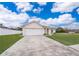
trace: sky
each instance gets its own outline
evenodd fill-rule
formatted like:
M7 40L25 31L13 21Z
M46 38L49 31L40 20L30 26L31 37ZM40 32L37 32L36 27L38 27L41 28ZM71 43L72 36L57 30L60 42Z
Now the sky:
M20 27L28 22L35 21L33 20L38 21L39 21L40 24L47 26L60 26L64 28L77 29L79 29L79 2L0 2L0 24L2 24L7 27L12 27L17 28L15 27Z

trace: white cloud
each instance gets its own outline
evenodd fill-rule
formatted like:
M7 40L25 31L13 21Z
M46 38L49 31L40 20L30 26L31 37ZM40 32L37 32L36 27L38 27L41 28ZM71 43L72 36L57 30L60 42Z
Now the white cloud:
M70 24L74 22L75 22L75 18L72 18L71 14L64 14L62 15L61 15L57 18L53 18L55 19L51 18L45 19L34 17L30 18L29 22L30 20L30 22L33 21L39 21L40 23L40 24L44 25L48 26L46 25L52 25L50 24L54 25L58 25L63 24L63 25Z
M69 24L75 22L75 18L72 18L71 14L65 14L61 15L57 18L51 19L53 18L50 18L45 21L43 21L49 25L52 24L53 25L57 25L64 24L62 25Z
M41 6L46 5L48 3L44 2L36 2Z
M9 28L14 28L21 27L23 25L18 22L17 22L9 23L11 22L7 22L2 25L5 26Z
M40 22L40 21L44 19L38 18L35 16L32 17L29 19L29 22L36 21Z
M73 10L74 9L78 7L79 7L79 2L58 2L54 3L54 4L51 10L53 12L72 12Z
M5 21L1 20L0 19L0 24L7 23Z
M14 25L14 28L16 24L16 27L22 25L21 23L25 21L30 17L25 13L16 14L16 13L9 10L2 5L0 5L1 6L0 9L0 23L4 25L5 26L9 26L13 27Z
M33 9L33 12L35 13L39 13L44 9L42 8L38 8L40 7Z
M45 19L40 18L33 16L35 17L31 17L29 20L29 22L36 21L40 23L42 25L48 26L47 25L49 24L47 24Z
M31 11L33 7L33 5L32 5L28 2L17 2L15 3L17 7L17 10L20 10L22 12Z
M77 11L79 15L79 7L77 10Z
M79 29L79 22L74 22L68 25L62 26L61 27L69 29Z
M66 24L70 24L74 22L75 22L75 18L72 17L71 14L65 14L61 15L57 18L52 19L54 18L44 19L36 17L29 18L31 17L26 13L22 13L18 14L14 12L13 12L10 10L9 10L2 5L0 5L0 12L1 10L0 15L0 23L1 23L6 26L9 27L20 27L24 21L28 20L28 18L30 22L31 21L35 20L40 22L40 24L44 25L48 25L52 24L53 25ZM38 12L38 11L37 10L37 12Z
M8 12L6 13L11 13L11 11L7 9L2 5L0 5L0 14L3 13Z
M67 24L71 23L75 21L75 18L72 17L71 14L62 14L64 15L60 15L58 19L58 22L61 24Z
M71 29L79 29L79 22L75 22L75 20L76 19L72 18L71 14L62 14L64 15L60 15L59 18L53 18L55 19L50 18L46 20L41 18L34 17L30 18L29 22L33 21L37 21L41 24L47 26L51 25L50 24L59 26L61 24L65 24L60 27Z

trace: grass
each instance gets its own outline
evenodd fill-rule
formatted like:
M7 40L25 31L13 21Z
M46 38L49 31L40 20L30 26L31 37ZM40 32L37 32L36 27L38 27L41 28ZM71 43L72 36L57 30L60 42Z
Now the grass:
M16 42L22 38L21 34L14 34L12 35L0 35L0 54L5 51L5 50L11 46Z
M47 36L57 41L59 41L59 42L64 44L65 45L70 45L79 44L79 34L77 33L70 34L66 33L56 33L56 34L49 36Z

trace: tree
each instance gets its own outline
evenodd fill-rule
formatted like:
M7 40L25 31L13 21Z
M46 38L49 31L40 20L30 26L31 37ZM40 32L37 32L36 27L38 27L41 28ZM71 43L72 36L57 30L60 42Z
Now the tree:
M58 27L56 30L57 33L62 33L67 32L67 30L61 27Z

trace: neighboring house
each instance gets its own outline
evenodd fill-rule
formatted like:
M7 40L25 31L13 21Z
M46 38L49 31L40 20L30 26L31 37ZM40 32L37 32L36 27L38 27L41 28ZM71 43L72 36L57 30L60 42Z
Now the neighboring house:
M68 29L68 33L79 33L79 29Z
M2 27L2 24L0 24L0 27Z
M40 22L34 21L33 21L29 23L24 26L22 30L23 30L23 36L30 35L42 35L46 34L51 35L53 33L55 33L55 29L54 31L53 29L46 26L43 26L38 23Z
M22 32L23 31L13 30L5 28L0 28L0 35L8 35L17 34L21 34Z

